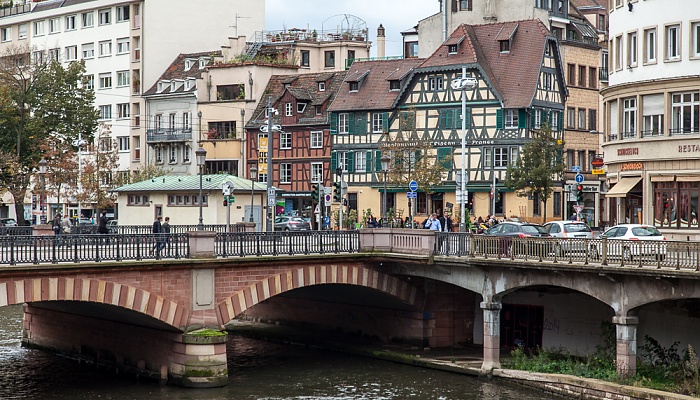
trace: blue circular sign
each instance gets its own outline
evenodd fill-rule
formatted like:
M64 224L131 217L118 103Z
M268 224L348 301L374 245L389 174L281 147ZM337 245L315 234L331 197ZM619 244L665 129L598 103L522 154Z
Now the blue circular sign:
M409 184L409 189L412 191L417 191L418 189L418 185L416 181L415 180L411 180Z
M579 173L575 175L575 179L576 183L582 183L584 180L584 176L581 174Z

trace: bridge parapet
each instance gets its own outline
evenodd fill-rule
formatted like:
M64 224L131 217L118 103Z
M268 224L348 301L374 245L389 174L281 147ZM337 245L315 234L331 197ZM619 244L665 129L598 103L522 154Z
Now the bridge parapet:
M369 252L374 251L392 252L405 254L426 255L432 255L435 247L436 236L434 231L396 228L373 228L360 230L360 250Z

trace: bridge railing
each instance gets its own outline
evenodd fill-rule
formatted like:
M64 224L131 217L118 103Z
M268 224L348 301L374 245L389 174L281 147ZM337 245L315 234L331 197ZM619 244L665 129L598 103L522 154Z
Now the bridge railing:
M614 266L667 268L700 271L700 243L668 241L599 239L512 237L503 237L457 233L435 233L433 255L481 258L545 261L571 263L594 264Z
M359 252L360 248L359 231L306 231L304 232L245 232L217 233L215 244L215 254L220 257L247 256L318 254Z

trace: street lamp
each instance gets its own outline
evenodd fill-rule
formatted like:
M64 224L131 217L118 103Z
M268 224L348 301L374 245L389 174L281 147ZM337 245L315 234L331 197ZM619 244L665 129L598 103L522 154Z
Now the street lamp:
M39 161L39 172L41 176L41 183L42 187L40 207L41 207L41 214L40 219L42 224L45 224L47 221L44 207L45 203L45 177L47 170L47 160L43 159Z
M249 222L254 222L254 184L257 177L257 172L258 172L257 168L254 164L250 169L249 174L251 182L251 200L250 217Z
M387 210L387 174L389 167L389 163L391 159L386 153L380 158L381 164L384 180L384 189L383 204L382 208L383 208L382 216L383 226L386 226Z
M202 112L200 111L199 110L197 114L198 118L198 122L199 140L201 143L202 139Z
M462 76L453 80L451 84L452 89L461 91L461 111L462 119L461 158L462 166L461 164L460 203L460 222L459 231L463 233L466 229L466 204L468 200L468 195L466 191L467 176L466 175L466 92L473 90L478 86L478 80L475 78L466 76L466 67L462 66Z
M207 151L200 146L195 152L197 165L199 166L199 221L197 228L197 230L204 230L202 209L203 197L202 189L203 177L203 172L205 164Z

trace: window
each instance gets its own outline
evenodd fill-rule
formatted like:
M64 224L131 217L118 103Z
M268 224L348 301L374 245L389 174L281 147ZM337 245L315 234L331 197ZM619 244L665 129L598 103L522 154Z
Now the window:
M535 0L535 7L538 8L549 10L551 10L551 0Z
M471 11L472 9L472 0L460 0L459 3L460 11Z
M121 5L123 6L118 6L116 7L117 15L117 22L120 22L129 21L130 18L129 5Z
M82 58L86 59L90 59L94 57L94 43L86 43L82 45Z
M318 91L322 92L325 91L326 86L325 83L326 82L319 82L318 85Z
M697 92L688 92L684 93L676 93L672 95L672 133L676 134L700 132L700 94Z
M582 129L586 129L587 120L586 119L586 109L579 109L578 112L578 128L584 130Z
M509 151L508 147L493 147L494 161L494 168L507 168L509 160Z
M140 104L138 103L132 103L132 115L134 118L133 125L135 128L140 127Z
M347 57L349 64L353 64L352 63L356 57L355 55L355 51L353 50L348 50L347 55Z
M666 27L666 60L673 61L680 59L680 25L671 25Z
M72 61L77 59L77 46L67 46L65 49L65 60L68 61Z
M128 118L130 117L129 112L129 104L127 103L120 103L122 104L117 104L117 109L118 113L117 118Z
M485 149L484 147L483 158L482 162L484 167L485 168L492 168L493 164L493 152L491 147L486 147Z
M405 45L404 53L405 58L414 58L418 57L418 42L406 42Z
M579 66L578 69L578 86L581 87L585 87L587 82L586 81L586 70L587 70L586 66Z
M382 133L384 130L384 125L385 117L384 119L385 114L383 113L372 113L372 132L375 133Z
M324 54L324 67L329 68L334 68L335 66L335 51L325 51Z
M101 105L99 106L100 112L100 119L104 120L113 118L112 117L112 110L111 105Z
M155 153L156 163L163 163L163 149L160 145L155 147Z
M588 110L589 117L588 118L588 127L589 131L593 132L597 132L597 113L595 109L592 109Z
M622 68L622 50L623 52L622 45L622 36L618 36L615 38L614 47L614 57L615 69L617 70L621 70Z
M290 132L280 132L280 148L283 149L291 149L292 147L292 133Z
M627 56L628 66L633 67L637 67L637 54L638 50L637 37L637 32L629 32L627 39L628 52Z
M188 131L191 130L190 121L190 113L188 112L183 112L182 115L182 127L184 131Z
M109 41L103 41L99 42L99 55L100 57L105 56L110 56L112 53L112 44L111 40L107 40Z
M338 133L343 133L347 134L349 132L348 127L348 117L349 117L348 113L340 113L338 116Z
M320 105L315 105L315 116L316 114L318 116L322 114L322 106Z
M111 9L104 9L98 11L99 15L99 25L106 25L111 23Z
M130 73L127 69L126 71L118 71L117 74L117 78L118 82L117 83L117 87L121 87L128 86L130 82Z
M323 131L311 131L310 134L310 147L313 148L322 148L323 146Z
M432 91L437 91L442 90L444 89L443 82L443 77L441 76L431 76L433 77L429 77L429 90Z
M636 123L637 113L636 98L628 98L623 100L623 132L622 137L625 138L630 137L628 138L636 137Z
M242 99L245 93L243 84L232 84L230 85L217 85L217 100L229 100Z
M395 91L400 90L400 81L398 80L390 80L389 83L390 89L391 91Z
M551 114L551 129L554 130L560 130L559 123L559 111L553 111Z
M34 36L40 36L44 35L44 21L34 21L33 24L33 28Z
M500 40L499 42L500 52L503 53L509 53L510 49L510 41L508 40ZM456 45L455 47L455 53L456 51Z
M185 145L183 148L183 163L189 163L191 160L191 146L189 145Z
M456 54L458 50L457 45L455 44L450 44L452 45L448 45L448 53L451 54Z
M49 60L56 61L58 61L60 57L60 49L58 48L52 48L54 49L49 49L48 53L49 57Z
M595 67L589 67L589 78L588 87L593 89L597 89L597 68Z
M322 181L323 179L323 163L319 162L312 162L311 165L311 180L313 183L317 183Z
M355 171L362 172L366 171L366 152L364 151L357 151L353 154L355 154Z
M12 40L12 29L11 27L7 27L5 28L1 28L0 31L0 40L3 42L8 42Z
M541 74L543 75L544 81L544 86L545 90L551 90L552 88L553 74L545 72Z
M92 12L87 12L82 14L81 13L82 24L82 28L86 28L93 27L94 25L94 13Z
M53 19L49 19L49 33L52 34L60 32L60 19L58 18L51 18Z
M285 106L285 116L292 116L293 114L293 103L286 103Z
M301 66L304 67L310 67L310 52L307 50L303 50L299 53L301 53Z
M85 88L90 89L94 89L94 75L86 75L84 78L83 83Z
M306 103L305 103L299 102L301 103L297 103L297 113L301 114L305 111L306 105Z
M533 114L534 122L534 129L539 129L541 128L542 110L540 109L535 109Z
M170 146L169 147L169 162L172 163L176 163L177 161L177 149L178 149L176 145L172 145Z
M644 63L655 63L657 58L656 53L657 44L656 43L656 28L653 28L644 30Z
M18 38L21 39L26 39L27 37L27 24L21 24L19 25L18 26Z
M202 69L205 68L209 61L209 59L207 58L200 58L199 61L198 69Z
M121 136L117 138L118 144L118 150L121 151L129 151L129 137L125 136Z
M65 16L65 30L68 31L75 30L76 28L76 24L77 16L75 15Z
M505 129L514 129L518 128L518 110L512 109L508 109L506 110L505 111Z
M340 151L338 152L337 153L337 167L342 169L343 172L347 172L347 156L348 152L344 151Z
M117 54L125 54L130 52L130 45L129 38L119 38L121 39L117 39Z
M691 57L700 57L700 22L695 22L691 24L691 53L690 51Z
M574 86L576 81L575 79L576 65L574 64L569 64L567 65L568 73L568 84L573 86L573 84Z
M111 88L112 86L112 80L111 73L100 73L99 76L100 89L104 89Z
M291 183L292 177L292 164L290 163L281 163L280 166L280 183Z
M357 92L359 89L359 83L356 81L353 81L349 82L349 91L352 92Z

